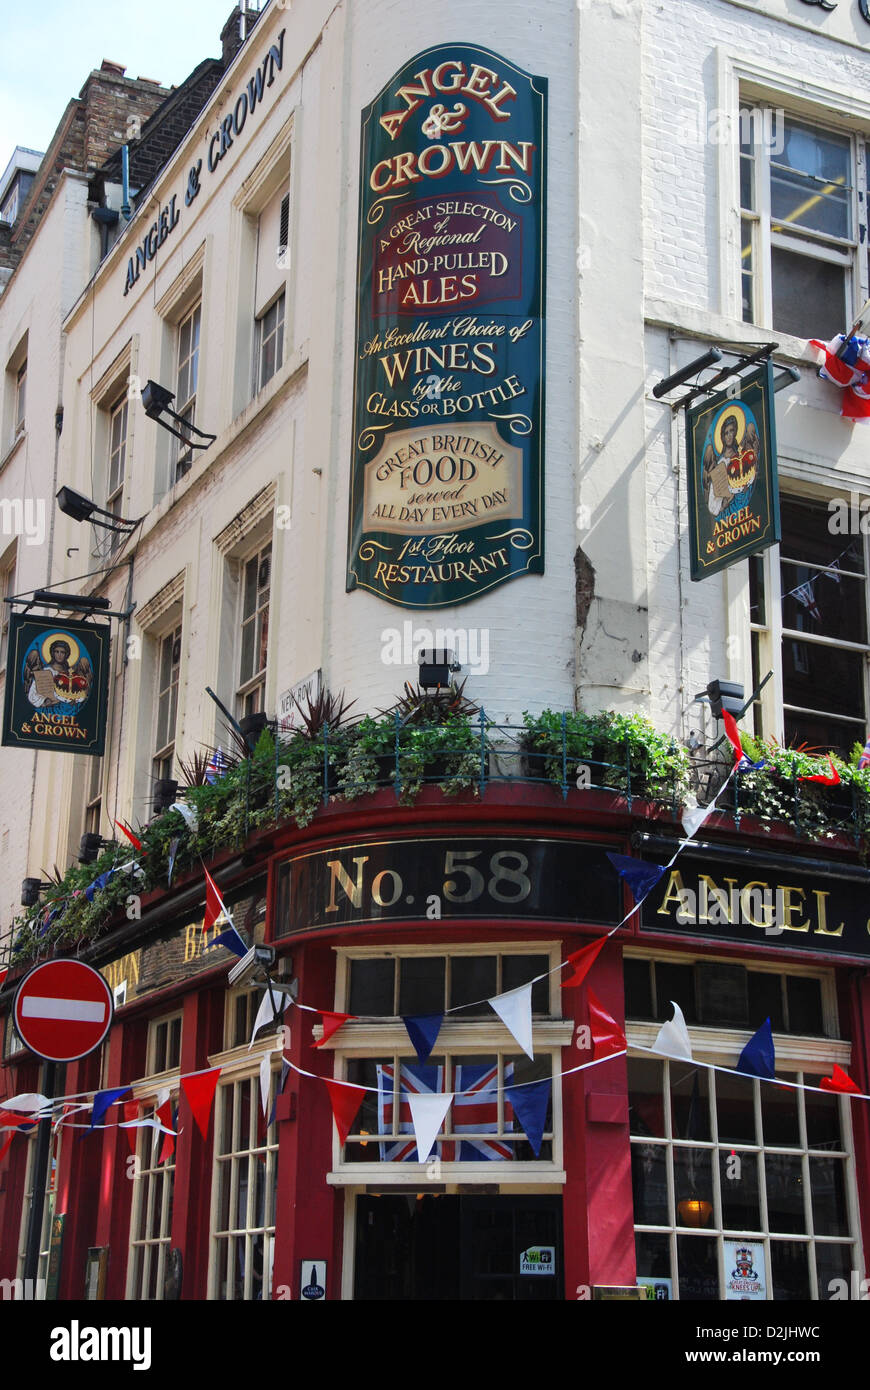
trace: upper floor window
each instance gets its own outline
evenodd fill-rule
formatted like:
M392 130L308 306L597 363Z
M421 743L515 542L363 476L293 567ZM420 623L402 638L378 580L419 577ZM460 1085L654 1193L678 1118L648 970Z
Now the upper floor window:
M0 453L4 453L11 448L25 427L28 366L28 335L26 332L6 363L5 372L2 431L2 445Z
M0 560L0 672L5 668L7 651L10 607L4 600L13 595L15 587L15 578L17 553L14 543Z
M775 675L755 709L755 733L782 736L785 743L837 751L848 758L854 743L865 743L868 708L868 598L866 537L831 533L832 516L825 501L783 495L780 500L782 544L750 560L750 615L754 690L771 668Z
M182 630L180 624L160 639L157 672L156 709L156 726L152 764L152 775L154 780L171 779L174 760Z
M125 394L110 410L107 481L107 498L106 507L115 517L123 516L123 498L126 469L128 402ZM119 543L120 533L111 533L113 547Z
M285 313L285 285L289 255L288 249L290 198L285 182L273 195L260 214L257 225L257 248L254 297L255 323L254 393L260 391L283 364Z
M103 759L96 757L89 757L87 761L86 771L85 794L84 833L100 833L100 828L102 805L102 783Z
M237 707L240 718L263 710L267 661L271 574L271 541L243 563L241 591L239 682L237 693Z
M186 423L194 424L198 376L201 316L201 303L197 303L177 327L177 362L175 400L172 407ZM193 450L176 439L173 450L174 460L174 480L177 481L189 471L192 464Z
M15 433L22 429L25 423L26 405L27 360L17 369L16 377Z
M744 321L801 337L829 339L850 327L856 307L866 298L866 263L858 255L858 224L866 181L863 147L850 135L819 127L762 106L741 112L740 176L742 313Z
M256 362L255 371L257 392L263 388L283 363L284 316L285 296L283 291L277 300L256 320Z

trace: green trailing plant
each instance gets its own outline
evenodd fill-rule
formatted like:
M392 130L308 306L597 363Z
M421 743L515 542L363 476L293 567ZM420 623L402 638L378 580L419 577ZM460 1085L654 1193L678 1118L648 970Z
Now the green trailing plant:
M680 801L688 789L689 762L687 753L674 739L662 734L642 715L607 712L594 714L545 710L539 715L525 714L521 746L526 756L527 775L548 780L557 785L575 786L578 766L588 766L592 785L657 800Z

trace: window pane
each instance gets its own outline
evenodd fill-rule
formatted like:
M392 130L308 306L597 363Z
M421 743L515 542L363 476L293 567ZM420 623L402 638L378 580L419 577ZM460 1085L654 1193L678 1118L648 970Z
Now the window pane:
M673 1151L675 1196L677 1225L698 1228L714 1226L713 1201L712 1152L706 1149L675 1147Z
M667 963L656 962L655 967L656 1001L656 1018L660 1023L673 1017L672 1001L678 1001L688 1025L698 1022L695 998L695 974L693 966L674 965Z
M757 1143L754 1097L756 1082L735 1076L717 1072L715 1080L719 1140L728 1143Z
M784 1031L784 1018L781 977L772 973L753 971L749 971L747 978L750 1022L755 1027L759 1026L766 1018L770 1019L771 1027L774 1032Z
M546 975L550 968L550 961L547 956L529 955L507 955L502 957L502 991L508 991L521 986L540 975ZM531 999L533 1013L549 1014L549 978L536 981L533 985Z
M853 1246L847 1245L817 1243L815 1247L819 1299L824 1301L832 1298L835 1293L842 1296L851 1297L851 1272L855 1268ZM838 1279L844 1282L845 1288L833 1282Z
M840 1122L840 1102L836 1096L806 1091L804 1095L808 1147L812 1149L826 1148L836 1150L843 1150L843 1145ZM805 1081L809 1084L818 1084L815 1078L805 1075Z
M755 295L753 241L754 223L749 219L741 219L741 276L742 318L744 322L754 323L755 315Z
M653 1019L653 1011L649 961L626 958L624 964L625 1010L627 1018L646 1019Z
M670 1062L671 1085L672 1131L674 1138L706 1141L711 1138L709 1099L709 1072L691 1067L687 1069L678 1062Z
M773 1280L773 1301L808 1301L811 1296L808 1261L808 1246L800 1242L786 1242L771 1240L770 1245L771 1261Z
M798 1092L790 1088L784 1088L766 1084L762 1109L762 1126L764 1143L769 1146L786 1147L798 1147L800 1143L798 1119ZM791 1073L783 1073L780 1080L795 1081L797 1077Z
M719 1153L723 1228L746 1232L761 1230L761 1222L758 1177L758 1159L755 1154L734 1151Z
M789 1022L789 1032L819 1036L823 1035L823 1022L821 988L821 983L818 979L799 977L788 977L786 982Z
M390 960L351 960L350 965L350 985L348 1011L356 1015L381 1017L394 1015L394 981L395 961Z
M804 1233L806 1229L802 1162L799 1156L766 1153L765 1161L769 1227L770 1231Z
M713 1239L684 1236L677 1236L677 1255L679 1274L680 1300L703 1301L719 1301L719 1267L717 1242Z
M819 711L823 714L839 714L863 721L864 697L863 675L866 658L863 653L796 641L785 636L782 647L783 697L785 704L797 706L801 710ZM848 737L854 742L854 736L849 729L841 728L839 738ZM812 720L816 716L799 713L798 718ZM823 720L820 727L828 729L828 722Z
M671 1278L670 1249L669 1236L650 1233L637 1233L635 1238L637 1270L638 1276L665 1279Z
M468 957L456 956L451 959L450 970L451 983L449 1004L451 1008L467 1005L477 1005L471 1012L489 1015L491 1011L485 1001L498 992L497 977L497 956Z
M806 566L784 561L780 567L783 597L782 612L783 627L859 643L867 642L866 593L864 580L810 570ZM833 559L836 538L831 538L827 563Z
M399 1014L404 1015L442 1012L445 1006L445 958L411 957L400 961L400 993Z
M774 246L771 250L771 270L774 329L804 338L815 337L827 340L842 332L846 321L846 272L843 266Z
M667 1150L665 1146L648 1143L632 1143L631 1148L631 1167L635 1225L669 1225L667 1183Z
M781 225L817 231L833 237L850 237L851 145L848 138L808 127L786 119L784 126L784 150L771 156L771 213L774 230Z
M663 1092L663 1062L629 1057L627 1061L630 1133L634 1135L664 1137L665 1132Z
M846 1206L844 1160L832 1158L810 1158L809 1162L812 1199L813 1223L816 1234L828 1236L845 1236L849 1234L848 1217Z

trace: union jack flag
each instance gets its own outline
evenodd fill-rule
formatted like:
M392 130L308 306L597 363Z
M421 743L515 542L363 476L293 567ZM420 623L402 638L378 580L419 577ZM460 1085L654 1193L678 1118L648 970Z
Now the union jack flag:
M514 1160L513 1146L498 1139L498 1064L457 1065L453 1072L454 1099L449 1123L454 1134L470 1133L487 1138L439 1141L436 1147L437 1156L445 1161ZM444 1067L412 1065L402 1063L399 1070L399 1136L410 1135L409 1139L400 1138L379 1145L381 1161L417 1161L417 1150L408 1094L438 1094L444 1091ZM392 1064L377 1065L378 1091L378 1132L384 1136L394 1133L395 1069ZM505 1099L503 1131L513 1132L513 1112L510 1103ZM513 1078L513 1064L507 1064L504 1073L505 1085L510 1085Z
M205 778L210 785L214 785L217 779L223 777L227 768L226 760L221 747L214 750L206 769Z

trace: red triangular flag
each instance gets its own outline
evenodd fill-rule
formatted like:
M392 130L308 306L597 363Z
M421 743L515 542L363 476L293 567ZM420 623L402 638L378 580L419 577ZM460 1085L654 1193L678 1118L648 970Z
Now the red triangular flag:
M606 942L608 938L604 936L585 947L573 953L566 958L565 965L572 965L574 973L562 982L562 988L572 988L581 985Z
M209 1071L181 1078L181 1086L187 1098L194 1119L204 1139L207 1139L210 1112L216 1088L221 1072L221 1068L216 1068Z
M142 843L122 822L114 821L116 825L140 853L142 850Z
M324 1045L333 1034L347 1021L358 1016L337 1012L321 1011L323 1022L323 1036L319 1041L312 1044L315 1048Z
M741 761L744 755L736 721L731 713L723 709L722 719L726 735L734 750L735 754L735 759L738 764Z
M831 1092L861 1094L860 1089L837 1064L833 1064L831 1078L822 1078L819 1083L820 1089Z
M10 1147L16 1132L17 1131L13 1129L10 1133L7 1139L0 1150L0 1161L1 1161Z
M167 1098L155 1111L155 1118L168 1128L173 1128L171 1097ZM175 1147L174 1135L164 1134L158 1163L162 1163L174 1153Z
M335 1122L340 1142L343 1146L366 1094L365 1088L323 1078L328 1089Z
M625 1051L627 1045L625 1035L611 1016L606 1011L590 987L587 994L590 1027L593 1043L593 1057L594 1061Z
M139 1102L135 1100L125 1102L123 1106L124 1118L124 1122L127 1123L138 1120ZM137 1131L134 1127L126 1130L129 1145L132 1153L135 1154L137 1145Z
M798 778L799 781L806 781L818 783L825 786L834 786L839 785L841 780L838 771L833 763L832 757L828 759L831 769L831 777L824 774L819 774L803 776Z
M0 1128L15 1128L21 1125L27 1124L31 1125L36 1123L36 1119L33 1114L23 1113L18 1113L8 1110L4 1110L0 1109Z
M214 880L213 880L207 869L205 870L206 886L205 914L202 931L207 932L212 926L219 916L226 915L226 910Z

